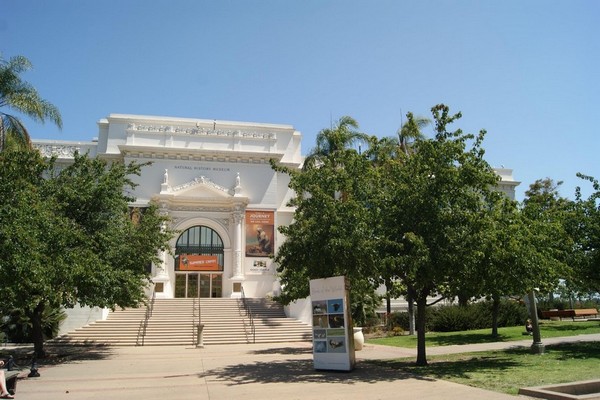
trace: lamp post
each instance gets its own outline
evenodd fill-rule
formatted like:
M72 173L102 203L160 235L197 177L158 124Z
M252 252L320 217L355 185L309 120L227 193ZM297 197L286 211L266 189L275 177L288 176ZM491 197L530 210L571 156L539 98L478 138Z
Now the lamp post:
M537 309L535 296L534 289L528 293L529 307L532 324L533 330L533 343L531 347L532 353L537 354L543 354L545 351L545 346L541 340L541 336L539 324L537 313Z

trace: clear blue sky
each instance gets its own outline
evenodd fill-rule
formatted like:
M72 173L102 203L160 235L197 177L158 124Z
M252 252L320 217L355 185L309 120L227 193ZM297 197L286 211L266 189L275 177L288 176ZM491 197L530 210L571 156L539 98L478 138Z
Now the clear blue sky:
M455 126L467 132L488 131L484 146L489 164L514 169L514 178L522 182L517 194L519 200L531 182L546 177L565 182L560 193L573 199L574 186L583 184L589 194L589 185L574 176L579 171L600 178L600 133L598 127L600 103L600 1L427 1L225 0L221 1L123 0L1 0L0 5L0 50L4 58L22 54L31 60L35 68L24 76L44 97L59 107L65 123L62 132L52 126L27 123L34 138L88 141L97 135L96 122L111 113L152 115L290 124L303 133L303 154L313 147L316 133L344 114L356 118L362 131L382 137L394 135L407 111L430 117L430 107L443 102L464 116Z

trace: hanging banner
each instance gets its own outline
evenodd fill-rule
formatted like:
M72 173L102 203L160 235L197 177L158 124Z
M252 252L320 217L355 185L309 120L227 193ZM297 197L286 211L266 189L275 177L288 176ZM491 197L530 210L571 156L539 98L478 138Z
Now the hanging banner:
M274 211L254 210L247 210L245 215L246 233L246 250L245 252L247 257L268 257L273 255L275 226L274 221Z
M209 255L188 255L184 254L180 256L179 263L179 271L220 271L221 269L218 263L217 256Z
M351 316L350 312L348 282L344 276L328 278L310 280L310 293L312 305L313 323L313 350L314 368L318 370L333 370L350 371L355 367L355 352Z

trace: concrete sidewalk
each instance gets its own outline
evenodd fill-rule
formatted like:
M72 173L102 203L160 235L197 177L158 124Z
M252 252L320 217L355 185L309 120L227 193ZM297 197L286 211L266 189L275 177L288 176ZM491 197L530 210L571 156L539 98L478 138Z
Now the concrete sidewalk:
M357 368L351 372L337 372L317 371L313 370L311 342L295 343L209 346L203 349L191 347L134 347L82 348L82 360L46 367L40 365L40 377L21 380L17 388L17 398L21 400L100 399L202 399L211 400L246 399L257 400L265 398L272 399L442 399L485 400L515 399L515 397L444 381L412 376L361 361L415 356L415 350L373 345L366 345L362 351L356 352ZM531 345L531 339L521 342L497 343L483 346L475 345L428 348L428 355ZM545 340L545 344L561 341L600 341L600 334Z

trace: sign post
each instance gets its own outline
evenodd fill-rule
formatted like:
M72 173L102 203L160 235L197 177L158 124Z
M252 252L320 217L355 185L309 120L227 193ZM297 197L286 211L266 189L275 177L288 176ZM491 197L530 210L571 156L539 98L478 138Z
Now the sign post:
M310 280L310 292L312 305L313 327L313 350L314 368L318 370L330 370L351 371L355 366L355 352L349 298L349 286L346 277L342 276Z

